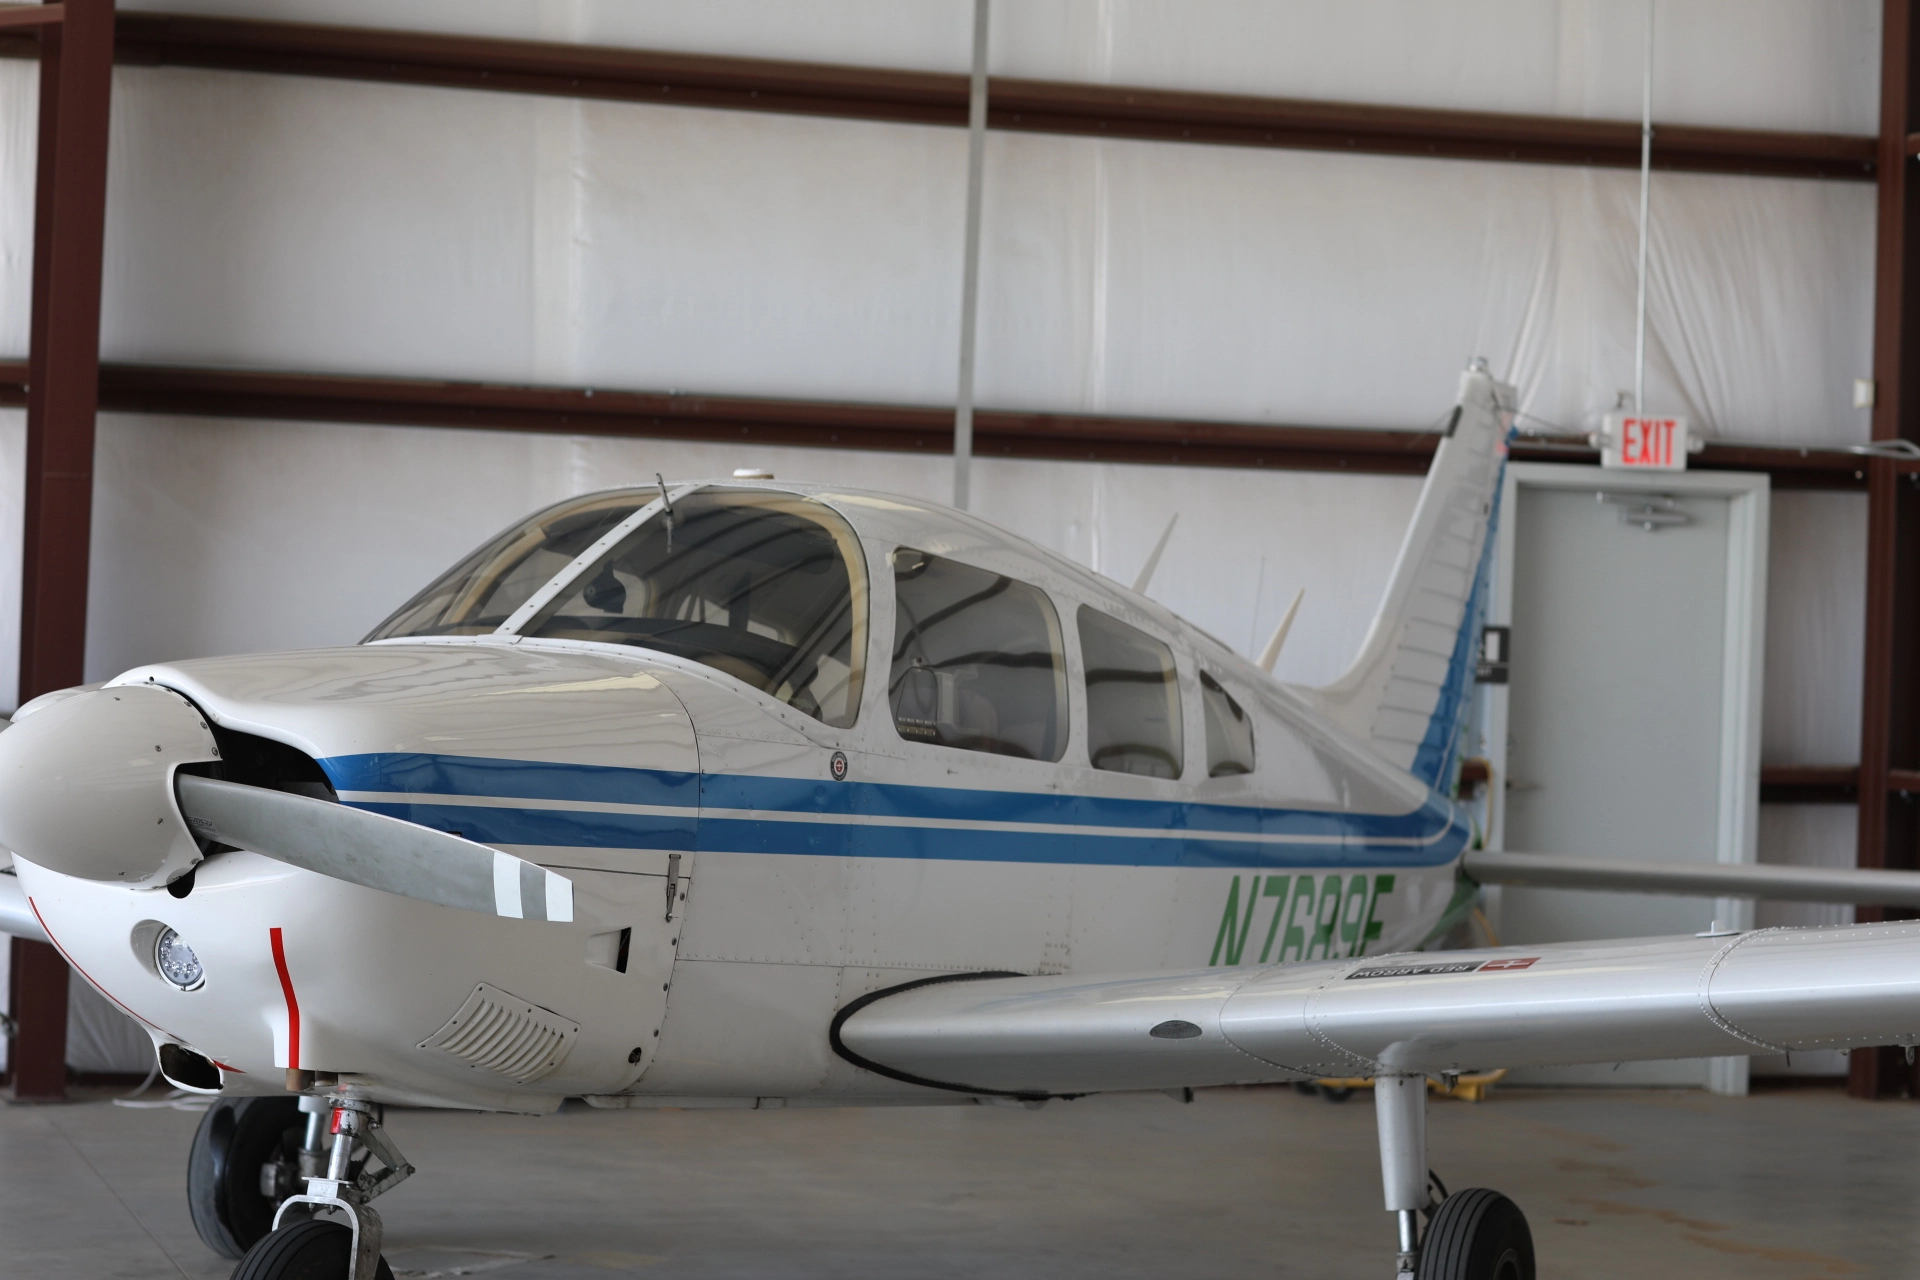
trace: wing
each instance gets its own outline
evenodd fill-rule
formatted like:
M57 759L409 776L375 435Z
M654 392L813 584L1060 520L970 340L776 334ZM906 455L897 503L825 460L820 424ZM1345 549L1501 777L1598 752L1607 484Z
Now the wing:
M1539 947L1427 953L1278 967L1092 977L1080 975L938 979L874 994L847 1007L835 1022L833 1044L842 1057L895 1078L973 1094L1035 1097L1353 1076L1783 1052L1920 1042L1920 922Z

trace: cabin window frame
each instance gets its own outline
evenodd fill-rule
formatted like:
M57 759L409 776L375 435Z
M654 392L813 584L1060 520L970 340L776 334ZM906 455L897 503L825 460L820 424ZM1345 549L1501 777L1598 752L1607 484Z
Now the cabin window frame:
M793 715L807 734L843 736L856 730L866 701L875 632L872 570L865 540L844 513L810 494L783 489L721 484L693 484L672 488L669 501L646 502L530 597L494 634L510 636L517 642L617 652L629 656L642 653L674 663L682 662L732 683L775 709L781 718ZM778 686L766 687L702 656L600 636L541 635L540 630L573 598L595 570L611 565L620 553L664 517L672 524L677 518L671 505L689 499L703 500L690 505L758 508L813 523L833 542L847 585L845 597L849 622L847 692L839 711L809 710ZM810 683L793 687L795 693L809 689ZM639 488L606 492L647 492Z
M1251 778L1259 773L1261 756L1258 720L1246 690L1237 688L1229 681L1204 664L1196 664L1195 680L1200 740L1203 744L1205 759L1198 764L1200 781L1216 781ZM1245 719L1250 758L1248 768L1241 772L1215 775L1207 703L1208 685L1213 686L1237 708Z
M1073 687L1080 745L1077 761L1093 774L1161 784L1179 784L1187 781L1194 766L1195 725L1191 723L1198 703L1198 688L1193 676L1194 664L1185 646L1154 627L1121 616L1110 601L1078 599L1071 603L1073 659ZM1129 629L1166 648L1172 663L1171 687L1176 704L1171 723L1179 734L1179 770L1167 777L1108 768L1093 762L1092 725L1093 706L1081 619L1087 613Z
M877 704L874 724L885 721L896 749L903 746L925 748L942 753L960 751L994 768L1053 770L1070 759L1078 737L1075 680L1075 638L1057 592L1033 576L945 550L931 550L905 541L872 548L874 580L869 689ZM894 703L894 653L899 644L902 623L896 562L902 553L915 553L971 571L1007 580L1032 593L1044 607L1055 660L1057 696L1054 752L1052 756L1000 752L985 747L931 740L902 732Z

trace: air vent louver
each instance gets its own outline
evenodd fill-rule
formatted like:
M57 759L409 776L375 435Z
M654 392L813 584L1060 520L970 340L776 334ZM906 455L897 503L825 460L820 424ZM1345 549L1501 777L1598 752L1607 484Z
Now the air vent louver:
M488 1070L525 1085L555 1071L565 1059L579 1030L578 1024L482 982L449 1021L417 1047L444 1053L476 1068Z

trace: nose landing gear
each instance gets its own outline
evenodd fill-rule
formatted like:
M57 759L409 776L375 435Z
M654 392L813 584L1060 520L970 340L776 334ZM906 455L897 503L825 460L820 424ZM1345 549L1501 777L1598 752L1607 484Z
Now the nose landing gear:
M279 1205L271 1231L251 1246L234 1272L233 1280L392 1280L392 1272L380 1254L383 1230L380 1218L368 1203L415 1172L382 1129L376 1105L358 1099L336 1096L325 1099L333 1141L323 1169L318 1166L318 1124L311 1124L300 1162L307 1186L306 1192L289 1196ZM323 1113L314 1113L313 1121L323 1120Z
M325 1164L323 1116L301 1115L306 1103L325 1110L324 1099L283 1097L217 1098L203 1115L190 1148L187 1175L189 1209L198 1235L211 1250L224 1257L237 1259L270 1230L280 1201L297 1189L310 1161L302 1147L314 1147L315 1173Z

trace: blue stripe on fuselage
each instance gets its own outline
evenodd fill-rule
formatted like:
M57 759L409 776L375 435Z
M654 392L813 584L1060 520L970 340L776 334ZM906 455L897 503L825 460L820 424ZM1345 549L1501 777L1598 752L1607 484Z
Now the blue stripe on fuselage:
M320 763L336 790L402 792L529 799L695 807L699 804L700 777L694 773L497 758L414 753L374 753L323 758Z
M1454 806L1436 794L1412 813L1385 815L1184 802L720 774L699 777L693 773L414 753L328 757L320 762L338 791L445 796L446 802L358 799L357 806L491 844L690 850L698 848L759 853L1074 864L1248 868L1344 865L1435 866L1455 858L1467 839L1469 824ZM698 824L690 815L462 804L464 797L700 809ZM1035 831L919 825L930 822L1003 823L1058 828Z

